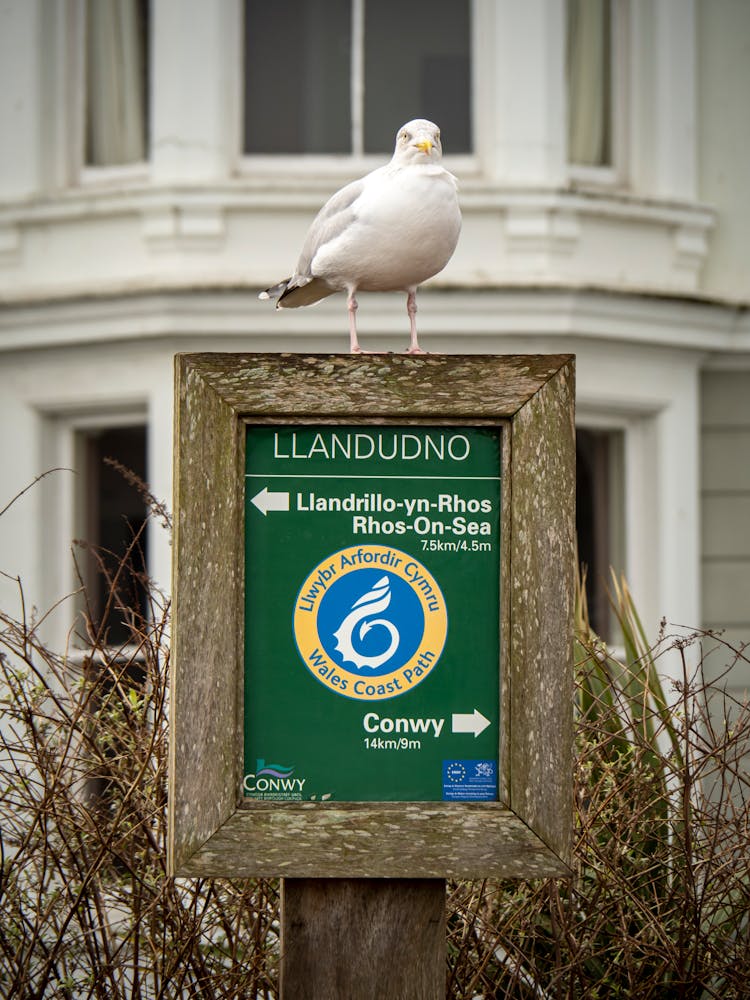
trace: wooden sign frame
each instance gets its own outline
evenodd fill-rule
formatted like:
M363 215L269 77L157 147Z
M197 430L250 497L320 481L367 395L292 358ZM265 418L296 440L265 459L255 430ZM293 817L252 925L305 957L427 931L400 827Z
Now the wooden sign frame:
M575 491L574 356L449 356L238 354L186 354L175 357L174 551L168 863L170 875L203 877L370 878L485 878L560 876L570 874L572 839L573 643ZM248 802L242 799L243 733L245 427L253 422L296 423L495 425L503 427L503 479L501 581L501 734L498 802Z

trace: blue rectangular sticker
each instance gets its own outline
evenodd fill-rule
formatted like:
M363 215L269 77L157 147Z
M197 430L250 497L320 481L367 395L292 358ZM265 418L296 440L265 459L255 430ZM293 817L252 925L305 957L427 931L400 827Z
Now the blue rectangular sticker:
M495 801L497 797L497 762L493 760L443 760L443 801Z

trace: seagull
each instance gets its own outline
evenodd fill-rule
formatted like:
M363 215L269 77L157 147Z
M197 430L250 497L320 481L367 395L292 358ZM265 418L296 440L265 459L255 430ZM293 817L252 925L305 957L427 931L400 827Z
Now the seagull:
M439 127L426 119L413 119L398 130L392 161L342 188L325 203L310 227L293 275L260 293L261 300L276 299L276 308L292 308L312 304L336 292L346 291L351 353L362 353L356 330L357 291L405 291L410 325L410 343L407 353L422 354L416 331L416 287L443 269L455 250L461 226L456 178L440 164L442 150Z

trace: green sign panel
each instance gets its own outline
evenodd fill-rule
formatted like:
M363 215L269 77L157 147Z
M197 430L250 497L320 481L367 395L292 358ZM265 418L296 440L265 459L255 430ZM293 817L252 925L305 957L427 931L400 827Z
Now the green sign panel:
M244 792L247 799L369 801L480 801L498 798L499 697L500 429L479 427L407 426L249 426L246 453L246 600Z

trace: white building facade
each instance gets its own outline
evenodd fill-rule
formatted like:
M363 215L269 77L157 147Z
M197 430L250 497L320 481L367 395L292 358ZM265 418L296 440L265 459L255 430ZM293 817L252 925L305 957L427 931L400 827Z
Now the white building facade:
M171 498L173 355L179 351L345 351L348 345L345 300L336 295L311 308L277 313L256 298L259 290L290 273L312 215L332 191L387 159L397 127L414 116L433 117L442 127L446 165L459 177L464 229L453 261L419 293L419 337L426 350L450 353L576 353L581 476L578 510L593 570L602 577L610 563L625 574L650 633L662 617L681 626L725 626L730 640L750 640L750 200L745 196L750 158L749 5L743 0L440 0L395 4L372 0L150 0L0 0L0 405L1 507L44 471L55 469L0 517L0 570L24 581L27 599L43 610L77 587L70 540L95 535L108 499L95 465L110 446L144 476L156 497ZM399 351L408 344L408 323L402 295L361 295L358 322L364 347ZM167 532L152 524L148 544L148 572L168 589L171 556ZM54 642L65 640L76 609L67 601L44 624ZM750 670L737 665L729 682L738 693L750 685ZM16 586L0 581L3 601L18 601Z

